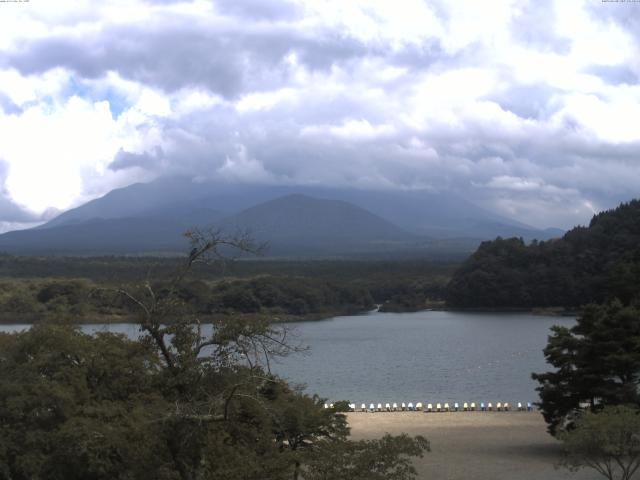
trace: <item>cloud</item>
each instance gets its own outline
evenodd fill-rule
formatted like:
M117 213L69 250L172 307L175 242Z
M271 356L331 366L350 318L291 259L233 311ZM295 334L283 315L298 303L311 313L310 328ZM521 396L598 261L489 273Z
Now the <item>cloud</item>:
M270 90L285 85L291 75L287 57L292 54L302 63L312 69L327 69L337 62L365 55L368 49L360 42L347 36L333 34L325 37L315 37L296 26L276 25L270 27L246 28L239 22L231 22L224 18L203 19L183 14L174 14L170 16L159 16L148 23L121 25L106 25L98 31L81 39L72 31L37 39L21 39L14 49L3 57L6 67L14 68L24 75L39 74L60 66L84 78L95 79L115 70L123 78L170 92L189 87L201 87L228 98L233 98L245 92Z
M8 163L0 159L0 233L16 229L24 228L37 225L43 220L43 218L17 205L10 197L6 189L5 185L8 167Z
M610 207L637 194L640 177L640 92L640 30L634 5L595 4L586 0L536 1L351 0L144 1L74 2L62 0L55 5L20 10L14 19L0 19L0 154L6 163L6 211L0 206L0 220L24 218L10 213L12 204L36 217L51 208L65 209L129 183L170 175L277 184L322 184L363 188L448 190L488 208L538 226L566 226L587 221L594 209Z
M4 93L0 92L0 108L5 114L10 115L20 115L24 111L17 105Z
M138 153L128 152L121 148L117 153L112 161L108 166L109 169L115 171L124 170L132 168L138 168L150 170L154 169L165 155L160 147L156 147L152 153L148 152Z
M215 4L218 10L224 14L235 16L241 19L270 20L268 21L291 20L299 16L300 12L300 8L295 3L287 1L273 2L261 0L246 0L239 2L236 0L216 0Z
M510 32L514 39L523 44L534 49L561 54L566 54L570 51L571 45L571 40L557 32L554 28L549 28L557 21L557 12L553 0L530 0L519 3L515 8L515 13L512 21L510 25Z
M596 65L588 68L587 73L595 75L601 78L605 83L613 85L619 85L623 84L628 85L634 85L640 83L640 75L632 70L629 66L625 65L607 66L609 65Z

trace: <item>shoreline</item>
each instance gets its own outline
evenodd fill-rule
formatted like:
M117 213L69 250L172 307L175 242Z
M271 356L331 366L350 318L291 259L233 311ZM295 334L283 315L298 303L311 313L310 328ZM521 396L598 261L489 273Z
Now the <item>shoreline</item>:
M378 412L374 414L352 412L346 413L353 440L362 440L379 438L386 433L397 435L404 433L411 435L424 435L430 442L432 451L413 461L420 480L540 480L594 480L600 477L594 472L587 470L572 473L565 469L555 468L562 455L561 443L547 433L545 423L540 412L464 412L429 414L413 412Z
M438 311L457 313L494 313L498 314L505 313L518 313L546 317L578 317L579 312L555 308L513 309L508 308L502 309L491 309L473 308L466 309L438 307L440 308L427 308L416 310L392 311L382 311L378 309L355 311L317 312L298 316L290 314L262 314L258 313L244 314L220 313L200 316L202 324L212 323L214 319L233 317L247 318L251 317L258 318L269 318L275 323L314 322L319 322L345 316L362 316L372 313L395 313L399 314ZM9 312L0 312L0 325L31 325L43 322L53 322L75 325L89 325L110 324L137 323L135 314L125 315L115 315L93 316L83 319L62 319L58 320L48 319L43 320L38 314L18 314L14 317L6 318L13 314Z

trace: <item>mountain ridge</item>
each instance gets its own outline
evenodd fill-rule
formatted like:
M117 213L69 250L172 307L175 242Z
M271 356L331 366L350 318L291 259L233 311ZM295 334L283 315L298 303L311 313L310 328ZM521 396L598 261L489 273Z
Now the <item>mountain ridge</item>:
M203 208L199 212L209 212L207 220L191 211L185 212L179 207L172 210L170 206L161 213L147 210L144 217L104 218L94 217L81 221L74 219L68 222L34 230L23 230L0 235L0 249L10 253L78 253L82 254L99 253L145 253L152 252L180 254L186 251L189 244L182 234L198 220L205 226L220 228L231 233L236 230L250 230L256 239L270 244L269 252L281 255L293 254L332 255L355 252L376 250L376 243L402 242L406 243L418 240L415 236L361 208L342 201L319 199L299 194L277 198L249 208L230 216L224 216L220 212Z
M194 182L185 177L162 178L150 183L139 183L111 191L104 196L61 214L47 223L34 229L0 235L0 249L12 253L76 253L88 251L103 253L143 253L165 249L169 252L183 252L186 248L180 232L194 226L212 226L249 229L272 245L271 255L354 255L388 251L422 255L425 249L450 250L461 256L470 253L483 239L494 238L498 235L546 239L554 234L488 212L458 197L426 191L383 191L351 190L326 187L255 185L207 182ZM304 205L307 210L299 212L295 208ZM111 245L105 241L112 238Z

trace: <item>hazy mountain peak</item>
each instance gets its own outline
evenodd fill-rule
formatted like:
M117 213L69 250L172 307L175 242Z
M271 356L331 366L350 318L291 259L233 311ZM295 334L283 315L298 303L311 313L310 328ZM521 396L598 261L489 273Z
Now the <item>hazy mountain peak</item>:
M453 194L428 191L374 191L324 187L259 185L212 182L193 182L189 177L160 178L150 183L140 183L114 190L103 196L62 214L34 231L15 232L0 237L0 250L12 252L60 252L137 253L151 251L184 251L184 240L180 235L187 227L216 225L229 229L249 229L260 239L271 243L273 252L281 254L295 251L297 255L353 252L360 253L377 249L414 251L424 247L429 238L438 238L441 245L452 239L467 252L482 240L492 239L498 236L546 239L561 233L556 230L542 231L486 211Z

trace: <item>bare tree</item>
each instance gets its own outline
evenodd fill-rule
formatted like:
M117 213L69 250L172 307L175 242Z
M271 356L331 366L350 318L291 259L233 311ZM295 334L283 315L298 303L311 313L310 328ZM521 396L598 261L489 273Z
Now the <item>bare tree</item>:
M117 291L135 305L139 313L139 326L147 340L158 352L164 366L177 380L175 384L181 391L192 387L193 377L202 379L204 370L243 369L242 380L221 390L201 389L200 401L190 405L176 405L176 412L201 419L227 419L232 398L248 395L242 387L250 385L254 388L256 380L266 380L271 371L271 359L284 356L305 350L287 326L274 324L267 318L213 318L211 325L211 333L205 334L200 319L186 311L178 290L197 263L227 262L235 258L233 254L259 254L265 249L265 244L256 244L248 232L239 232L229 236L218 229L203 230L195 228L184 233L190 243L190 252L171 278L158 288L149 279L135 289L121 288Z

